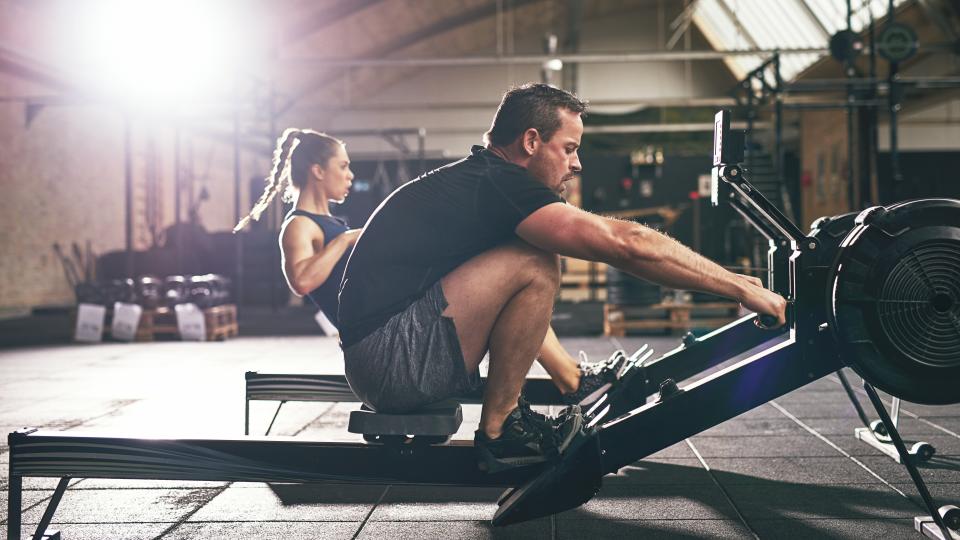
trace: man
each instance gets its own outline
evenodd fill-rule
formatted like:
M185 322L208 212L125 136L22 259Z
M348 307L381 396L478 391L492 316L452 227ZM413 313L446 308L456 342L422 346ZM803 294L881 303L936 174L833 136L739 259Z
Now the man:
M378 410L407 410L469 390L479 383L478 364L489 351L490 363L480 422L475 439L482 466L491 471L538 462L563 450L579 427L580 416L576 410L553 421L531 412L517 401L526 375L544 342L559 281L558 254L605 263L669 287L703 291L735 299L756 312L775 316L784 324L785 299L762 287L758 279L731 273L662 234L635 223L601 217L567 205L561 196L569 180L582 169L578 157L586 103L569 93L543 84L528 84L506 92L485 139L486 147L473 147L470 157L426 174L394 191L379 207L367 223L348 264L340 297L341 336L347 379L359 397Z

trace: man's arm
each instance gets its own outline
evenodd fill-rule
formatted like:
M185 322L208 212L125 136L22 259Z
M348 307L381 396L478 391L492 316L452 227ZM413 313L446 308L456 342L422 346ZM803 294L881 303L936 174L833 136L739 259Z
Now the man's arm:
M517 234L526 241L543 250L577 258L603 262L637 276L673 288L699 290L738 300L751 310L776 316L784 323L785 299L697 254L673 239L650 228L631 222L598 216L559 202L542 207L523 220L516 229Z

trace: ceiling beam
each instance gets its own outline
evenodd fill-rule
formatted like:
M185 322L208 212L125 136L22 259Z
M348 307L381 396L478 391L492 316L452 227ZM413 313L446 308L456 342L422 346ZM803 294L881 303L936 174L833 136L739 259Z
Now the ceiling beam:
M496 56L389 58L370 57L350 59L295 57L278 60L278 64L283 70L292 65L308 65L314 67L332 67L349 68L372 67L453 67L499 65L540 65L549 60L560 59L564 64L607 63L627 63L700 60L720 60L738 56L760 56L778 53L782 56L796 54L826 54L830 51L825 46L787 49L758 48L729 50L682 50L674 51L664 50L623 53Z
M665 43L665 49L672 49L679 40L688 30L693 21L693 17L698 7L699 0L692 0L683 10L671 23L669 27L675 31Z
M917 0L925 14L937 27L943 36L951 40L955 40L960 39L960 33L958 33L955 22L959 14L955 10L960 9L960 5L956 8L947 3L942 0Z
M725 0L717 0L717 4L721 10L729 19L732 24L737 30L739 35L745 38L752 48L760 48L758 43L751 34L750 32L745 29L734 10L732 10Z
M488 2L476 7L436 21L416 32L402 35L386 43L367 52L366 56L374 59L383 57L413 45L421 41L495 15L497 11L497 2ZM277 114L281 115L288 111L301 99L343 75L342 71L334 74L323 74L303 88L276 109ZM509 4L511 8L515 10L522 6L543 0L512 0ZM279 64L285 63L287 59L278 59ZM341 66L346 68L351 66L347 65Z
M584 134L627 133L645 133L712 132L716 126L710 122L705 123L672 123L615 125L597 126L584 126ZM753 130L770 129L771 124L767 122L753 122ZM747 122L731 122L731 129L747 129Z
M472 101L465 102L375 103L354 103L340 105L336 104L309 106L297 109L303 113L332 111L339 112L407 112L436 111L461 111L472 110L493 111L500 103L496 101ZM717 107L734 106L737 102L730 96L716 96L714 97L644 98L612 100L589 100L589 107L629 107L633 108L666 107Z
M288 24L283 28L280 40L283 45L289 45L367 8L382 2L384 0L343 0L336 4L320 8L305 16L298 16L295 21Z
M820 19L807 2L807 0L797 0L798 4L819 31L825 42L829 42L831 35Z
M69 90L75 87L55 70L39 63L11 49L0 46L0 72L7 73L27 81L44 85L59 90Z

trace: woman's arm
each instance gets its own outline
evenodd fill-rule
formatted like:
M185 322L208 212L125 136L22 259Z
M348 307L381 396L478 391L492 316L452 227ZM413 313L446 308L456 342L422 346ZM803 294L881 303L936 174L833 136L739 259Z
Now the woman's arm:
M330 273L344 254L352 247L359 235L360 229L348 230L325 245L323 232L316 225L305 218L294 218L287 223L282 230L280 240L282 256L282 267L285 278L291 291L300 296L307 294L321 285L330 277Z

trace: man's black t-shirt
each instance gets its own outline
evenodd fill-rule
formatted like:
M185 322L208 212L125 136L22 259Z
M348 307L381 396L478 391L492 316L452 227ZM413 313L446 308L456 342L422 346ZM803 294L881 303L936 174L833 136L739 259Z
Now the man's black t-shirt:
M467 158L428 173L398 188L378 208L370 218L349 259L340 294L340 331L343 348L355 344L421 297L438 280L474 256L516 238L515 230L521 221L543 206L564 200L530 175L526 169L506 161L482 147L475 146Z

